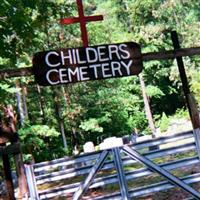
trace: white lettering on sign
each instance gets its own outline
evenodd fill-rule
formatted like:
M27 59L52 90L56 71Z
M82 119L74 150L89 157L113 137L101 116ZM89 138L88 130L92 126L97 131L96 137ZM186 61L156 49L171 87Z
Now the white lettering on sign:
M121 58L118 51L118 46L116 45L109 45L108 49L109 47L109 57L111 61L113 58L113 54L118 57L119 61Z
M125 57L122 53L121 57L124 59L126 59L130 58L130 52L125 49L122 48L124 47L125 48L128 46L125 44L120 44L119 46L119 50L127 55Z
M77 64L76 59L76 54L75 49L72 49L73 60L73 64Z
M49 84L54 85L61 83L63 84L66 83L71 83L75 78L76 82L91 80L90 79L90 75L88 72L92 70L95 79L100 79L113 77L118 76L126 76L130 75L130 68L132 64L133 60L129 60L129 62L127 63L123 61L118 62L114 61L109 64L110 63L105 63L92 65L86 66L82 66L78 68L54 69L49 70L46 75L46 78ZM59 76L59 80L54 81L53 77L56 73L56 76Z
M60 66L61 63L53 64L49 61L49 57L51 56L51 58L53 54L55 57L55 54L58 58L59 54L57 52L53 51L49 52L48 52L45 58L45 61L48 66L52 67L56 67Z
M88 78L87 75L88 74L86 70L88 67L86 66L81 67L79 68L80 80L83 81L89 80L89 76Z
M49 77L56 73L58 73L58 70L54 69L50 70L49 70L46 75L46 78L48 82L52 85L55 85L59 84L59 81L54 81Z
M109 73L110 69L109 67L109 63L103 63L101 67L102 67L102 76L105 78L112 77L112 74Z
M72 69L68 68L68 72L69 82L72 82L72 77L75 77L76 76L78 81L80 81L80 76L79 69L77 68L74 69L74 72Z
M117 44L103 45L99 46L82 48L72 49L62 49L58 51L53 51L45 52L36 56L34 59L34 72L38 82L42 85L52 85L72 83L91 80L102 79L116 77L128 76L132 75L137 74L141 71L142 67L142 62L141 53L139 45L135 43L130 42L128 43ZM137 63L139 63L139 67L137 69ZM40 68L35 68L40 65L41 64ZM134 55L134 49L136 53Z
M130 75L130 68L132 64L133 61L131 60L129 60L128 66L125 62L121 61L121 64L125 67L127 71L127 75Z
M77 61L79 64L85 64L87 62L85 60L81 60L80 57L78 49L76 49Z
M126 44L121 44L119 45L114 45L104 46L100 46L96 48L88 47L86 48L85 53L86 60L82 60L81 57L80 53L78 49L68 49L67 53L62 51L62 49L59 54L55 51L51 51L46 54L45 59L45 63L50 67L66 66L71 65L80 64L93 63L109 61L113 60L115 57L119 60L126 59L130 58L130 54L128 50L126 50L127 46ZM58 61L55 63L49 61L54 59ZM108 54L105 53L108 51Z
M104 62L109 60L109 57L106 57L106 53L105 52L106 47L105 46L101 46L97 48L98 54L98 58L100 62Z
M70 82L66 79L67 75L68 74L63 73L67 70L65 69L60 69L59 72L60 82L62 83L66 83Z
M94 69L94 73L96 80L98 78L97 67L101 67L101 65L100 64L96 64L94 65L90 65L89 67Z
M61 60L63 67L65 64L65 60L68 59L70 64L71 62L72 64L72 56L71 51L68 50L68 54L66 56L63 51L60 52Z
M95 49L93 48L87 47L86 50L86 54L87 62L89 63L93 63L98 61L98 55ZM94 57L93 59L91 58Z
M111 65L112 72L113 76L117 76L119 73L120 77L122 74L120 68L120 63L118 62L112 62ZM116 74L116 72L117 72L117 73Z

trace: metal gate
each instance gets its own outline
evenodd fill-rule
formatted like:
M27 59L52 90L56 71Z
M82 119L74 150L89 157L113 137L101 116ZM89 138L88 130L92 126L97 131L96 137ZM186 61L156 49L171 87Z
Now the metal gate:
M171 136L158 138L146 141L135 143L134 145L118 147L98 152L86 154L78 156L73 159L65 158L40 163L33 165L26 166L26 171L31 197L31 199L37 200L42 199L51 199L60 196L65 196L69 199L77 200L82 198L86 192L106 186L111 185L114 187L118 184L119 191L110 191L97 196L91 197L91 199L101 200L112 199L120 199L127 200L165 190L178 186L184 190L194 199L200 199L200 193L192 187L189 184L200 182L200 173L192 171L185 176L179 177L173 175L173 172L178 170L181 171L183 167L187 167L188 169L192 169L196 166L200 167L200 163L192 130L190 131ZM132 189L130 182L134 182L138 178L142 179L143 178L151 175L155 172L165 178L165 180L159 180L155 183L149 183ZM159 144L160 148L156 150L149 150L149 147L155 146ZM164 163L159 163L157 159L162 159Z

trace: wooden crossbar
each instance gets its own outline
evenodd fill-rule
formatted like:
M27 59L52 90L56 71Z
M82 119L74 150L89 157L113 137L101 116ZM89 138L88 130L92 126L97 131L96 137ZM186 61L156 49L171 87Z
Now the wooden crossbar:
M15 143L11 145L5 146L0 147L0 156L8 154L16 154L20 153L20 144L19 143Z
M157 60L170 59L174 59L181 56L183 57L188 56L200 55L200 47L194 47L192 48L184 48L176 50L172 50L157 52L143 53L142 56L142 60L145 61ZM0 70L0 80L2 80L8 78L16 77L29 76L33 75L32 67L27 67L23 68L11 69Z
M169 59L174 59L178 57L192 56L196 55L200 55L200 47L195 47L191 48L183 48L175 50L171 50L158 52L154 52L146 53L142 54L143 60L144 61L158 60Z

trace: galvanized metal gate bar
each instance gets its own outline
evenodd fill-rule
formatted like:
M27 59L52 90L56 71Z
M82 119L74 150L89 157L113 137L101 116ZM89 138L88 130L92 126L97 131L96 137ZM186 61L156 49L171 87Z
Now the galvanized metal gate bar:
M120 150L117 146L117 148L113 148L112 150L114 157L114 161L117 172L117 175L119 182L121 194L122 199L125 200L129 200L130 198L129 191L128 193L128 188L126 180L126 177L123 169L123 165L120 154Z
M197 128L193 130L193 133L195 138L196 148L199 158L200 160L200 128Z
M98 162L103 152L99 152L99 153L84 155L75 159L76 160L68 159L62 159L51 161L48 163L45 162L34 165L34 170L29 168L28 171L26 170L29 182L29 189L31 189L31 199L37 200L42 199L48 199L56 196L63 195L71 193L75 194L80 186L80 182L60 187L38 191L37 185L39 185L48 182L56 181L81 175L89 175L93 166L95 166L91 164L96 160L96 164ZM80 198L86 191L89 187L93 188L108 184L119 184L120 188L120 191L114 194L105 195L94 199L125 199L127 195L131 199L139 196L148 194L151 192L157 192L164 189L168 189L172 188L175 184L173 181L169 182L168 181L160 182L156 185L152 185L140 188L133 189L129 188L129 191L126 186L122 186L121 182L128 184L124 181L132 180L137 177L141 177L149 174L154 171L149 167L150 170L144 168L130 172L125 173L123 170L123 165L127 165L138 162L135 158L130 156L128 154L121 156L125 153L123 147L117 147L117 149L111 149L107 150L108 154L105 158L105 160L96 172L94 176L101 170L108 169L116 169L116 173L109 176L97 178L93 177L85 189L86 190L81 192ZM155 144L159 144L177 141L179 138L183 139L187 138L191 138L193 141L187 140L186 144L181 146L159 150L160 151L148 152L144 153L142 157L146 157L149 159L160 157L171 154L184 152L195 148L195 143L193 142L194 136L191 131L187 133L175 135L174 137L170 137L162 138L150 141L141 142L132 147L137 150L143 148L141 149L151 146ZM192 165L199 162L198 157L193 157L191 158L183 159L176 161L165 163L157 167L163 168L166 170L170 170L181 167L185 161L187 165ZM199 182L200 178L200 174L196 174L198 175L193 177L191 176L185 177L179 181L181 181L188 185L192 183ZM88 161L87 165L76 168L76 164L82 162L86 163ZM123 176L120 175L124 172L126 180L123 180ZM112 160L107 159L109 155L113 156ZM196 131L197 136L199 136L199 130Z
M79 200L89 187L89 186L95 177L95 176L99 170L100 170L104 163L109 153L109 152L110 151L106 150L101 153L100 157L94 166L92 167L91 171L88 175L83 183L79 186L78 190L74 193L73 200Z
M40 199L39 196L38 192L37 187L36 181L34 173L33 165L25 165L25 169L27 181L30 194L30 198L35 200L39 200Z
M199 199L200 199L200 193L188 185L184 182L182 181L178 178L173 175L166 170L160 167L154 163L150 160L140 154L135 150L134 150L128 146L124 146L123 148L122 146L122 150L128 155L132 158L139 161L140 162L145 165L150 169L155 172L156 172L161 175L165 177L169 181L173 184L174 184L180 187L187 192L193 196L194 198Z

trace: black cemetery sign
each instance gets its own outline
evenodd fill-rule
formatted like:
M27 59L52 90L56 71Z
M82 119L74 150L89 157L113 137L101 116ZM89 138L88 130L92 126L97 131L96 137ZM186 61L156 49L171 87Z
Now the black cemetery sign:
M64 84L80 82L92 80L96 80L110 78L121 77L135 75L139 74L142 70L142 57L140 45L136 43L132 42L128 42L124 43L112 44L105 45L84 47L78 48L71 48L55 50L48 51L36 53L33 58L33 72L35 76L35 79L38 84L43 86Z

